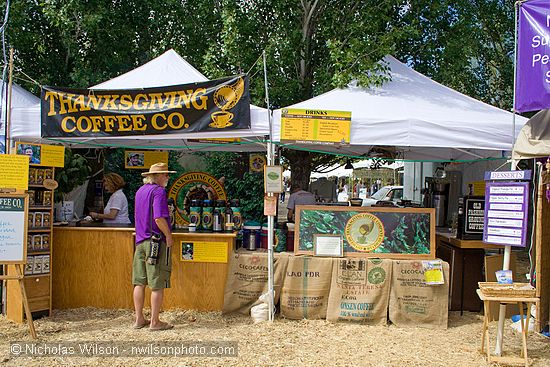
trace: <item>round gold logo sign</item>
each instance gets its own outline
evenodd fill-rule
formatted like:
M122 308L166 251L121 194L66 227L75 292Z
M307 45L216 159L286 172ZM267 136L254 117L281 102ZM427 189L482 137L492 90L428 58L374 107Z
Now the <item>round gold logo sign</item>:
M361 252L372 252L381 245L384 240L385 232L383 224L379 218L370 213L360 213L351 217L346 224L345 229L345 235L348 242L353 248Z
M190 172L182 175L176 179L168 191L168 198L172 198L177 208L183 209L182 211L174 210L175 220L177 224L190 224L189 216L191 215L190 204L192 199L196 199L203 200L207 199L212 200L226 200L227 196L224 187L215 177L203 172Z

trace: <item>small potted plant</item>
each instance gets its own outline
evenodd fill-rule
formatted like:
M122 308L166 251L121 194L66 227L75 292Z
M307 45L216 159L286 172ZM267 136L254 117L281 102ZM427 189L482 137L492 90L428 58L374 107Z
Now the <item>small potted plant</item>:
M61 221L70 221L73 216L73 211L74 203L70 201L67 201L67 195L76 188L85 183L89 178L91 172L91 168L86 158L79 154L75 153L74 154L70 148L65 148L65 161L64 167L56 170L55 174L55 178L58 183L58 187L55 193L56 220Z

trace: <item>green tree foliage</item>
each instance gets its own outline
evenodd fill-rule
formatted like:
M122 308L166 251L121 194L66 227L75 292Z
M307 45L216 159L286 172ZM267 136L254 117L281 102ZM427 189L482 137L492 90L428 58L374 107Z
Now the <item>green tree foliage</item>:
M276 107L289 105L312 97L336 86L344 86L353 78L364 84L379 84L386 80L386 67L378 62L385 54L390 53L400 31L387 26L393 10L399 1L378 2L374 1L276 1L260 0L243 2L228 1L222 2L219 21L222 28L215 42L220 47L213 47L205 58L205 69L219 75L245 71L252 67L252 74L262 76L261 64L251 67L265 48L267 55L269 89L271 104ZM338 162L342 158L308 152L283 149L282 154L292 173L292 181L307 189L311 172L317 167ZM254 77L252 83L257 94L255 101L262 104L263 79Z
M64 154L64 160L65 164L63 168L57 168L55 171L55 179L58 183L58 187L56 191L56 201L62 201L64 194L67 194L77 187L83 184L88 179L91 172L91 169L86 158L78 153L74 153L70 148L66 148Z
M229 199L240 199L242 214L244 219L260 221L263 219L263 174L249 172L249 154L242 154L218 152L195 153L204 157L207 164L204 171L217 178L225 177L224 186ZM143 170L125 169L125 154L124 149L107 149L105 156L105 173L113 172L122 176L126 183L124 191L128 199L130 217L134 214L134 200L136 191L143 185L141 174ZM168 189L178 177L187 172L180 164L181 154L176 151L169 151L169 169L177 172L170 177L168 184ZM185 159L189 159L187 155Z
M42 85L57 85L71 87L85 88L130 70L150 60L170 48L180 49L180 45L185 38L183 30L189 26L185 19L185 10L180 0L150 1L131 0L123 1L83 0L19 0L12 3L7 33L8 43L15 48L16 65L27 74ZM25 84L24 86L37 92L37 85Z
M401 41L396 44L395 55L418 71L443 84L475 98L505 109L512 107L513 74L514 28L514 2L499 0L444 0L438 1L416 0L396 14L392 23L406 31Z
M124 190L123 190L128 200L130 218L133 222L135 192L143 185L143 178L141 175L142 172L146 172L146 170L130 169L125 169L125 150L120 148L116 149L107 149L105 156L105 161L104 165L105 169L104 173L108 173L113 172L118 174L123 177L126 183ZM180 153L176 151L170 151L168 157L168 165L170 170L176 171L176 173L171 175L167 187L169 188L177 177L184 173L184 170L178 162L180 155Z
M503 108L511 107L514 13L513 2L502 0L388 0L384 1L364 0L192 0L109 1L101 0L19 0L12 3L7 33L8 43L15 48L16 66L41 84L57 85L69 87L87 87L128 71L172 47L210 79L248 71L251 76L251 95L253 103L266 107L262 65L257 62L264 49L267 56L270 102L276 108L296 103L356 80L362 85L379 85L388 79L386 65L378 62L389 53L437 81L473 97ZM311 172L319 166L337 162L343 158L283 149L282 154L293 173L293 181L307 183ZM36 85L22 83L25 87L37 92Z
M201 153L206 159L207 163L207 167L206 171L217 178L225 177L224 186L229 199L239 199L241 207L242 215L245 220L253 220L263 223L263 206L264 186L262 173L249 172L249 154L241 154L221 152L211 152L209 153Z

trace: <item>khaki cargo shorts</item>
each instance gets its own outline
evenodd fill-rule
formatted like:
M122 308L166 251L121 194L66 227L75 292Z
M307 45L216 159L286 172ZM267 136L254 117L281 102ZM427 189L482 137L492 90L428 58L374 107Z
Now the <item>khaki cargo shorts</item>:
M145 240L136 245L133 261L133 268L132 281L133 285L147 285L154 290L170 288L170 278L172 265L170 248L167 247L165 242L161 242L160 246L159 257L155 265L148 264L145 260L149 257L150 251L150 240Z

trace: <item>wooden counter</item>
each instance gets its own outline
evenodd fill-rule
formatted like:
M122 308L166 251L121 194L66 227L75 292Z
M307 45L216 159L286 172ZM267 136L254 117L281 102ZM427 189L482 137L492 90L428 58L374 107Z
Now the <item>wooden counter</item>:
M52 309L59 309L84 307L113 308L133 309L131 274L134 246L134 228L96 227L55 227L54 232L55 242L52 247ZM223 299L228 263L212 263L180 262L181 242L203 241L227 243L228 258L234 251L236 234L215 233L175 233L172 260L171 288L165 291L164 310L177 308L203 310L221 310L223 306ZM149 307L149 291L146 291L146 307Z
M459 239L454 236L450 233L446 233L436 232L436 241L437 243L441 242L445 242L455 247L465 249L504 249L504 246L486 243L480 240L465 240Z
M478 282L483 281L483 270L485 253L485 249L501 249L504 247L485 243L480 240L464 240L458 239L449 233L444 233L438 232L436 235L436 253L437 257L449 263L450 267L450 286L449 290L450 294L449 305L449 310L458 310L479 311L482 304L476 293Z

